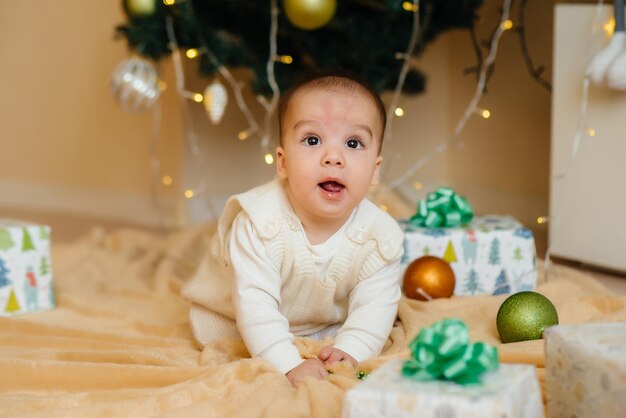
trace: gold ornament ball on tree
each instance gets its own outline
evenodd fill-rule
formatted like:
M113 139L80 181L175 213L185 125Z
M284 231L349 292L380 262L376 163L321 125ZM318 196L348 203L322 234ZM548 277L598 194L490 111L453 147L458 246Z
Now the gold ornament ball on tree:
M558 315L555 307L549 299L539 293L531 291L523 291L510 296L503 302L498 311L496 321L497 328L501 341L505 343L541 339L543 331L547 327L558 324Z
M424 256L415 260L409 264L405 271L403 279L403 289L406 296L410 298L424 301L439 298L449 298L454 293L455 283L455 274L448 262L438 257L432 256Z
M155 4L157 0L125 0L126 8L129 14L136 16L145 15L150 15L155 12L156 4Z
M286 16L292 24L300 29L311 30L317 29L323 26L333 18L336 8L336 0L283 0Z

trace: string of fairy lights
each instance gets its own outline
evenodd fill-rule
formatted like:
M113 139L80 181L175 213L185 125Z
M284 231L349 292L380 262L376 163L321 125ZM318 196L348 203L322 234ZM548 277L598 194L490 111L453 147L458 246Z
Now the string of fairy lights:
M270 146L272 136L271 123L280 95L274 75L275 64L286 65L293 63L293 57L288 54L279 54L277 50L278 8L276 0L271 0L271 21L269 37L270 51L266 65L269 84L273 92L269 100L262 96L256 96L264 111L262 124L258 122L243 96L243 84L236 79L226 66L221 64L208 45L202 34L198 34L201 46L180 51L171 19L167 20L167 31L173 58L177 89L181 100L203 103L209 114L210 107L225 107L227 98L215 101L215 90L211 91L207 88L204 93L188 90L185 85L183 57L191 61L204 54L215 65L219 74L229 85L235 100L248 125L237 134L237 140L244 141L255 136L259 137L264 162L269 165L275 162ZM396 189L411 180L416 189L421 189L424 185L415 179L415 174L435 157L460 141L460 135L472 114L488 120L492 115L492 110L479 106L482 98L497 55L499 42L502 36L513 28L522 39L524 31L523 25L517 28L510 15L512 0L503 0L499 22L491 37L488 49L489 53L485 59L480 58L475 92L455 128L453 137L449 141L439 144L413 163L399 176L386 182L390 189ZM406 51L396 53L394 58L404 60L392 98L388 106L388 123L385 133L385 140L387 144L392 135L394 117L402 117L407 113L399 104L405 75L411 64L411 55L419 40L419 0L403 1L403 9L414 14L412 31ZM567 180L577 152L580 139L584 134L588 137L596 137L597 131L588 125L586 120L589 80L585 78L583 88L579 119L566 173L557 173L553 179ZM169 187L175 183L173 177L167 173L158 178L159 163L156 152L152 152L152 170L157 182ZM614 31L615 23L614 19L598 24L603 1L599 0L592 36L599 25L609 38ZM183 196L188 199L199 198L207 189L206 184L199 184L184 189ZM524 46L523 52L532 77L549 90L550 85L540 78L542 68L535 70ZM188 136L190 148L194 157L201 158L197 137L193 133ZM178 3L187 2L187 10L194 13L192 3L187 0L162 0L165 5L174 6ZM549 216L537 216L537 224L548 223ZM527 2L522 2L517 19L523 23L523 9ZM154 109L153 121L160 120L160 106ZM545 258L548 268L551 248L549 245ZM558 222L558 214L552 213L552 222ZM159 81L159 90L164 90L165 86L163 81ZM157 129L153 129L153 136L157 136ZM208 200L209 209L215 214ZM220 83L215 80L212 84ZM188 119L189 112L185 111Z
M480 69L480 73L474 96L468 105L463 115L457 124L454 137L450 140L437 146L415 162L405 170L403 174L388 182L390 189L395 189L411 179L416 172L435 157L448 149L459 141L459 136L472 114L476 114L485 119L491 118L491 111L487 109L479 107L478 104L484 93L487 80L487 74L489 69L495 61L497 53L499 41L504 32L512 29L514 25L509 15L511 0L505 0L503 5L501 17L498 27L491 40L488 58L482 61ZM415 189L422 189L422 182L414 182Z

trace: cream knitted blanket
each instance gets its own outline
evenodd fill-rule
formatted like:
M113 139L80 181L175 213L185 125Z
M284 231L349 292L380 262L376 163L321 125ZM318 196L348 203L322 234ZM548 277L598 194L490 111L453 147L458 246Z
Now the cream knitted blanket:
M188 326L187 305L178 295L180 288L196 269L203 253L207 250L210 227L204 225L163 236L132 230L120 230L109 233L97 229L83 239L69 245L53 245L52 259L58 308L52 311L34 313L12 318L0 318L0 417L143 417L154 416L177 417L340 417L344 392L357 383L355 371L369 372L390 358L408 356L407 345L420 329L444 317L458 317L467 322L473 341L485 341L499 346L501 361L536 364L542 381L544 360L543 340L500 345L494 322L497 310L506 296L479 296L422 302L402 299L398 320L382 355L361 364L356 370L345 365L336 366L333 374L323 381L308 380L295 390L284 377L261 360L251 359L241 341L223 340L201 350L195 346ZM556 304L562 324L626 320L626 298L613 295L590 277L559 266L554 277L537 288ZM304 356L314 356L323 343L300 339L297 344Z

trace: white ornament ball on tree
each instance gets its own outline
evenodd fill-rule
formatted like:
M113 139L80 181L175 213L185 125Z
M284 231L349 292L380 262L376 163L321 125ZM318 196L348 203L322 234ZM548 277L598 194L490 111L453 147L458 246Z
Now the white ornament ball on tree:
M315 30L327 24L334 16L336 9L336 0L283 0L284 7L286 15L290 22L295 26L301 29L310 30Z
M209 118L213 124L219 124L223 116L228 100L228 95L225 87L218 81L215 81L206 87L204 94L204 106Z
M110 81L110 89L111 93L123 110L129 112L134 112L149 110L159 98L161 91L159 87L159 79L157 71L152 63L140 58L134 57L123 61L116 67Z

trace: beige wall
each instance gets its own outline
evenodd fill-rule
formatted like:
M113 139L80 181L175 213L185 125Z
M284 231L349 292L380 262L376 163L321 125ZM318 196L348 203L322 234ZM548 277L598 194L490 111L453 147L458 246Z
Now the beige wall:
M0 191L24 184L31 185L10 198L0 197L0 204L8 200L50 206L56 197L44 194L47 189L74 196L75 209L90 214L96 205L112 217L137 219L133 212L153 213L150 203L150 114L123 114L108 94L108 80L115 65L127 55L123 42L112 41L113 27L123 20L118 1L100 2L65 1L63 7L43 0L16 1L0 0L0 50L9 63L0 67L2 91L0 98L0 140L7 156L0 165ZM531 79L525 68L515 32L510 31L502 39L495 72L481 106L491 109L493 117L487 121L473 116L462 134L464 149L452 149L436 157L414 175L400 190L413 207L415 200L439 185L450 184L471 199L479 213L511 213L527 224L547 212L550 120L550 95ZM159 154L164 172L173 175L178 184L168 189L160 186L172 218L197 220L210 215L211 204L218 209L227 195L241 191L273 176L274 169L264 163L258 140L237 141L236 134L247 125L231 96L223 122L217 126L210 125L201 106L190 101L181 107L174 93L171 60L162 63L170 88L166 91ZM427 93L400 99L407 116L395 119L392 139L385 147L385 182L396 178L417 160L443 141L449 140L475 88L475 77L462 75L463 69L476 63L466 31L452 31L438 38L416 63L429 76ZM550 65L552 53L552 2L529 2L526 18L530 51L538 64ZM485 39L495 24L500 0L486 0L478 30ZM183 139L181 113L186 107L191 123L186 124L187 134L194 133L200 151L193 153L188 136ZM179 218L172 209L186 187L198 191L195 199L183 202ZM188 88L201 91L209 81L193 76L193 63L188 63ZM245 95L259 119L260 107L251 94ZM411 188L415 180L427 187L418 192ZM80 195L88 195L90 202L81 201Z
M121 111L109 93L108 83L114 67L128 56L124 42L113 40L114 26L124 21L119 1L98 1L66 0L62 2L39 0L0 0L0 53L2 57L0 68L0 206L27 206L92 214L141 222L155 220L150 198L151 177L149 148L151 141L151 113L128 114ZM163 107L165 114L157 147L163 172L179 173L181 157L181 127L178 100L171 88L165 93ZM164 202L171 211L175 190L161 189ZM171 81L170 69L166 64L164 78Z

